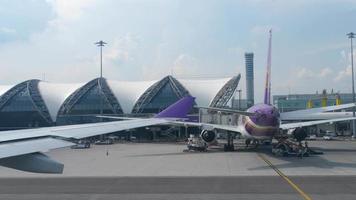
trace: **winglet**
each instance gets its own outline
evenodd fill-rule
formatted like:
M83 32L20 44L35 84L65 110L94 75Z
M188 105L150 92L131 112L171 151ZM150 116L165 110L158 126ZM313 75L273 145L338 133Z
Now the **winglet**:
M155 118L186 118L187 116L187 115L192 108L193 107L195 98L190 96L186 96L168 107L167 108L156 115Z

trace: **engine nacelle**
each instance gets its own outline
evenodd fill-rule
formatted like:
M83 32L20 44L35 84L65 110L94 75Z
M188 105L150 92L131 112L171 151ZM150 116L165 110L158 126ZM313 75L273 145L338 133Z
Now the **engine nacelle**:
M293 137L299 142L304 141L307 136L307 132L306 128L302 127L299 127L295 129L292 133Z
M204 141L205 142L209 144L216 142L216 133L214 131L208 130L202 130L201 135L201 137Z

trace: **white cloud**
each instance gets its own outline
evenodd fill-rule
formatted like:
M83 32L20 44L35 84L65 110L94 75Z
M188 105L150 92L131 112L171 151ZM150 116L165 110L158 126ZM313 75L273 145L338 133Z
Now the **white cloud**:
M317 75L322 78L325 77L326 77L332 74L334 72L329 68L325 68L321 69L320 73Z
M314 72L308 69L303 67L304 68L301 68L297 69L297 77L300 78L310 78L314 77Z
M345 50L343 50L340 52L341 58L342 60L346 60L346 56L347 52L346 54Z
M348 52L344 50L340 51L340 52L342 64L343 63L347 65L347 67L339 71L333 80L335 81L333 82L339 82L348 78L352 75L351 60L351 52ZM353 54L354 61L355 63L356 54L355 50Z
M133 55L130 54L136 49L139 44L139 38L129 33L128 33L123 37L115 38L114 41L112 45L108 45L107 44L108 48L104 53L104 60L107 60L113 62L128 62L134 60Z
M302 79L319 78L325 78L332 74L333 72L333 70L329 68L323 68L319 70L321 71L314 71L304 67L300 68L298 68L296 72L297 78Z
M96 2L95 0L47 0L47 2L51 4L53 10L56 16L54 19L49 22L50 25L59 28L65 28L67 23L73 22L74 21L78 21L88 8L90 8L94 6Z
M340 81L352 75L352 71L351 66L348 66L344 69L343 69L337 73L337 75L334 79L335 83L336 82Z
M16 34L17 32L15 29L7 27L1 27L0 30L1 33L8 34Z
M332 43L334 44L327 43L324 45L315 47L314 49L312 46L312 48L304 52L304 54L309 55L325 53L325 52L338 50L340 49L344 49L348 47L350 45L346 42L342 43ZM343 51L341 51L341 54L346 53ZM342 54L341 56L343 56Z
M353 54L353 60L355 63L356 59L355 61L356 57L356 51L354 51ZM352 52L348 53L348 60L351 64L351 53Z
M180 54L174 61L172 66L173 74L176 77L192 76L197 75L198 71L198 60L195 58L189 55L185 54Z
M48 0L47 2L51 4L58 18L69 20L74 20L80 18L80 17L83 13L85 9L86 8L92 5L96 1L94 0Z

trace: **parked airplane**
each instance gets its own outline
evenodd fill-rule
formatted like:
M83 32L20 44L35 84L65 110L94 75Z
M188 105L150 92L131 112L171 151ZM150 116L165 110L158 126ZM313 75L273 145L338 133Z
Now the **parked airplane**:
M302 127L325 123L330 123L355 119L342 112L336 115L326 113L329 111L344 109L354 107L356 103L320 108L289 112L280 113L278 109L271 104L271 61L272 39L272 31L270 31L269 40L266 77L264 99L264 103L255 105L251 107L246 111L242 111L227 109L209 107L208 109L222 112L235 113L239 114L237 126L221 125L202 123L192 123L184 122L185 124L193 126L199 126L203 129L201 133L201 138L207 143L216 143L216 135L217 130L221 130L238 133L247 139L246 141L247 145L252 141L269 140L270 142L274 136L282 130L286 130L294 136L299 141L304 140L307 136L306 131ZM309 121L305 122L289 123L281 123L281 121L290 120L314 120L316 119L327 119L325 120ZM233 150L234 147L232 142L228 140L228 144L224 146L226 150Z
M42 173L62 173L64 165L53 160L41 152L45 152L54 149L76 145L72 141L93 136L106 134L119 131L155 125L168 123L186 118L188 113L193 107L195 98L188 96L181 99L164 110L152 118L140 119L121 121L108 122L85 124L61 126L32 129L5 131L0 131L0 165L24 171Z

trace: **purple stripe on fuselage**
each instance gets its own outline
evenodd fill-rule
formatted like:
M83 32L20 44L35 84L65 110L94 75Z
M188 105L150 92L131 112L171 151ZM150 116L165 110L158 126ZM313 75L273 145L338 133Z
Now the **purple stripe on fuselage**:
M257 104L248 109L249 110L246 111L255 113L255 115L249 117L245 115L242 119L245 128L251 136L260 136L271 137L278 132L280 122L279 117L280 115L278 111L274 106L265 104Z
M243 120L245 129L251 136L256 137L273 137L276 132L278 131L278 127L274 127L260 126L257 125L253 122L248 117L244 117Z

